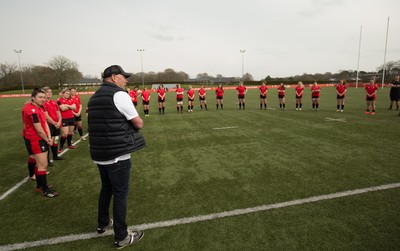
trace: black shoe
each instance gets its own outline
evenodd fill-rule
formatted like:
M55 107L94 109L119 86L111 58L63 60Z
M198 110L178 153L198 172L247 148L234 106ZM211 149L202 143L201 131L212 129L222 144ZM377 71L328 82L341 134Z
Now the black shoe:
M113 225L113 220L111 219L109 219L109 222L107 226L102 228L97 228L98 235L99 234L101 234L105 232L110 229L112 229Z
M48 189L46 190L44 190L43 193L44 196L49 198L53 198L58 196L59 194L56 192L52 190Z
M64 158L62 157L56 156L58 157L55 157L52 159L56 161L57 160L64 160Z

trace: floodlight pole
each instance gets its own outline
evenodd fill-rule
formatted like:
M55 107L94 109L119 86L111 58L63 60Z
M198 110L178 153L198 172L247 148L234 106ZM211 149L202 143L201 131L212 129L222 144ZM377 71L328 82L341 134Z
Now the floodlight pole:
M360 54L361 46L362 28L362 26L361 24L360 31L359 43L358 58L357 68L356 83L356 89L358 88L358 84L359 72Z
M21 81L22 89L23 95L24 93L24 84L23 79L21 66L20 59L20 55L22 52L22 50L15 50L14 48L14 51L17 55L18 56L19 68Z
M388 37L389 25L389 21L390 17L388 17L387 24L386 40L385 45L384 59L383 70L382 83L382 87L381 87L383 90L385 77L386 64L386 60L387 44Z
M138 52L140 52L141 58L141 63L142 79L142 86L144 89L144 78L143 63L143 58L142 53L146 50L142 49L137 49Z
M240 52L242 55L242 73L241 80L243 80L244 72L244 52L245 54L246 50L240 50Z

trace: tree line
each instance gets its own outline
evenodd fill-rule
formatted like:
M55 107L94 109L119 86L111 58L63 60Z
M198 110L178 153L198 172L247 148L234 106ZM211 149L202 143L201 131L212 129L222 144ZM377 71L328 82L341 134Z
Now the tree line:
M82 73L78 69L78 64L63 56L55 56L48 61L44 66L31 65L31 64L21 66L21 70L16 64L4 63L0 63L0 86L1 90L6 90L15 89L16 87L20 88L21 84L21 80L20 76L22 72L24 86L25 85L27 88L43 86L53 86L62 83L75 83L82 78Z
M24 85L28 88L44 86L59 86L63 84L68 84L73 85L79 82L85 76L79 71L77 63L63 56L55 56L48 61L45 65L27 65L21 66L21 71L16 64L10 63L0 63L0 91L16 89L21 88L21 80L20 76L22 72ZM198 73L195 79L190 79L188 74L182 71L175 71L174 69L168 68L161 72L140 72L132 74L128 81L129 83L138 84L142 83L142 79L146 83L191 82L211 84L216 83L237 83L238 81L251 82L255 80L249 72L240 78L236 77L225 77L220 74L213 76L203 73ZM330 72L313 74L303 73L305 74L286 77L272 77L268 75L259 81L266 80L268 84L276 84L281 82L288 83L295 83L299 81L310 82L315 80L319 82L333 82L341 79L345 79L349 81L355 81L357 74L357 70L341 70L335 74ZM385 79L389 80L395 75L400 75L400 60L387 62L385 65ZM383 64L373 72L359 71L359 80L365 82L374 77L378 79L382 77ZM84 78L91 78L87 76Z

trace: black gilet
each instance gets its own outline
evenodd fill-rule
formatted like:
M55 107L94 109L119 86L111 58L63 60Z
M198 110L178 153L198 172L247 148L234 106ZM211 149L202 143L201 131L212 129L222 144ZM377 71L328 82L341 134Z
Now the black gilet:
M101 86L90 99L88 103L88 126L90 149L91 158L95 161L106 161L134 151L134 137L133 133L135 129L131 123L119 112L114 103L113 98L114 94L119 91L126 91L114 84L105 82Z

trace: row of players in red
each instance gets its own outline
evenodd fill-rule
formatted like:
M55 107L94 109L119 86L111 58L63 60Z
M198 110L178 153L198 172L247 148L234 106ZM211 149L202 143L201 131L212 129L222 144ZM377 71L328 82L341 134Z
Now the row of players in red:
M365 86L366 94L367 108L365 114L369 113L369 108L371 105L372 111L371 115L375 113L375 105L376 95L378 87L372 79L370 83ZM148 106L150 99L150 91L145 87L142 91L138 90L138 86L133 89L128 91L133 103L137 105L139 93L141 96L143 105ZM343 112L345 98L347 90L346 81L342 80L336 85L337 101L338 99L337 110ZM321 89L317 82L314 82L311 87L311 95L313 102L313 109L318 110ZM303 94L305 88L302 82L299 82L295 88L296 96L296 110L301 110ZM235 88L239 99L239 108L244 108L244 104L245 94L247 93L247 89L241 81L239 85ZM258 87L260 98L260 109L264 104L264 108L266 108L266 100L268 91L268 87L264 81L261 86ZM285 110L285 97L286 87L282 82L277 89L280 106L281 109ZM156 89L159 105L159 109L162 109L164 106L166 91L162 84ZM185 90L178 84L175 89L178 106L183 104L182 103ZM191 106L195 98L195 91L190 85L187 94L189 111L192 109ZM218 107L218 101L223 100L224 92L222 85L219 85L215 91L217 102L217 109ZM205 102L206 98L206 91L203 85L198 91L201 108Z
M129 95L131 98L133 103L138 103L138 96L140 95L144 101L150 101L150 92L145 86L143 90L139 90L136 86L133 90L128 90ZM376 98L376 93L379 87L374 83L365 86L367 96ZM342 82L336 86L338 96L345 96L347 89L346 83ZM320 98L320 86L315 82L311 88L311 94L313 98ZM161 84L156 91L158 95L158 100L161 101L165 100L166 89ZM303 84L299 82L298 86L295 87L296 94L296 98L299 98L303 96L303 92L305 88ZM261 96L267 98L268 87L264 82L262 85L258 87ZM241 83L236 89L237 95L245 95L247 92L247 88ZM176 90L175 89L177 99L183 99L184 90L178 83ZM285 96L286 88L284 84L280 84L280 85L277 89L278 93L278 97L281 98ZM217 99L224 96L224 91L222 85L219 85L215 91ZM188 99L195 99L195 91L190 85L187 91L187 95ZM199 99L206 97L206 91L203 85L198 91Z

